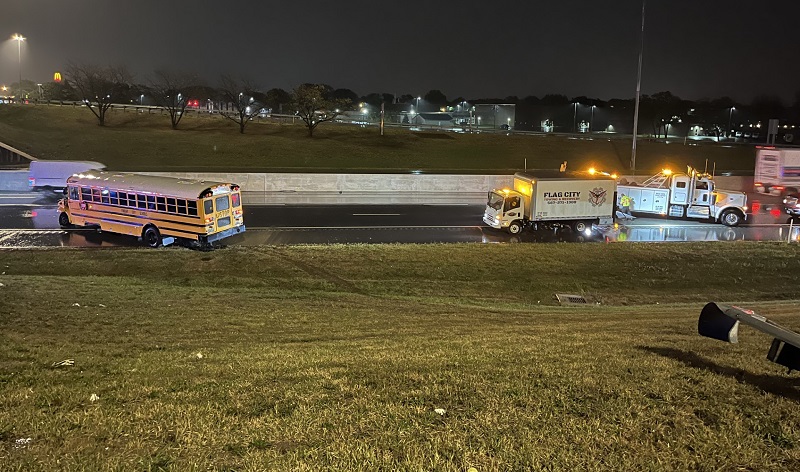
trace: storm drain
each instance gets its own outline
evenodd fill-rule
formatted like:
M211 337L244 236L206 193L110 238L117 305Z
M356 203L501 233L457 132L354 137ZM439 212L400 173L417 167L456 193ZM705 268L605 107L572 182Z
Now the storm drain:
M559 294L555 294L556 298L561 305L570 304L589 304L584 296L573 294Z

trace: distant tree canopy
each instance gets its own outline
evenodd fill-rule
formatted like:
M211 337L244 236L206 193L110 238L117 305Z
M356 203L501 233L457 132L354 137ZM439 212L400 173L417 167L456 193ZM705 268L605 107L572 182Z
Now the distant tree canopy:
M170 117L171 125L173 130L177 129L191 98L196 97L201 89L198 78L192 74L163 70L157 70L152 78L149 79L149 92L156 105L167 111Z
M77 92L78 97L86 103L88 108L97 118L100 126L105 126L106 113L113 103L125 103L129 95L128 91L130 87L131 76L123 66L110 66L104 67L88 64L82 64L70 63L66 70L66 79Z
M220 80L220 86L219 91L222 99L231 104L234 110L230 111L220 111L221 115L237 124L241 134L244 134L246 127L250 120L259 114L264 104L256 100L256 95L258 94L257 87L245 79L234 79L229 76L222 76Z
M444 93L439 90L431 90L424 95L424 100L428 103L438 106L443 106L447 104L447 99Z
M333 90L321 84L303 84L294 89L292 93L291 107L294 109L296 114L301 117L307 128L309 137L313 137L313 133L316 127L321 123L331 121L346 108L350 107L352 103L350 100L334 98Z

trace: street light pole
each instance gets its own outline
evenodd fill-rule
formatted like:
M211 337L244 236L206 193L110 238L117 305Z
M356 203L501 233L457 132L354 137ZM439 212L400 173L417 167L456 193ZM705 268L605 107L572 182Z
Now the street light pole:
M18 50L19 72L19 85L18 87L19 91L19 95L20 101L22 98L22 86L21 57L21 42L25 40L26 38L19 34L15 34L11 39L18 41Z
M592 105L591 110L590 125L589 129L589 133L591 134L593 129L593 118L594 110L596 107L596 105Z
M573 135L576 131L576 122L577 106L577 102L575 102L573 103L574 107L573 124Z
M727 136L730 137L731 129L732 112L735 110L735 107L731 106L729 112L729 118L728 127L726 131Z
M636 160L636 145L638 129L639 101L640 103L641 76L643 52L644 40L645 12L645 6L646 0L642 0L641 39L638 66L637 81L635 101L632 147L631 164L631 171L635 176Z

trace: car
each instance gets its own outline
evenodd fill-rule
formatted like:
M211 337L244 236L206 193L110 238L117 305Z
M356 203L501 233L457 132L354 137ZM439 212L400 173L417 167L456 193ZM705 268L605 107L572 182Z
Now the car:
M786 213L791 216L796 218L800 218L800 193L789 193L783 200L785 214Z
M507 124L503 124L498 127L502 130L506 130L507 131L511 129L509 125Z

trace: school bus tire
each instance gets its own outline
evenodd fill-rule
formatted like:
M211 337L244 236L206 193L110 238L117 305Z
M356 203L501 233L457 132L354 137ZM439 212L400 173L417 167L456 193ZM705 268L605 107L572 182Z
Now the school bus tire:
M161 244L161 236L159 231L156 226L152 225L147 225L144 229L142 235L142 239L146 245L152 248L158 248Z
M61 228L68 228L72 226L70 221L69 216L66 212L62 212L59 214L58 221Z

